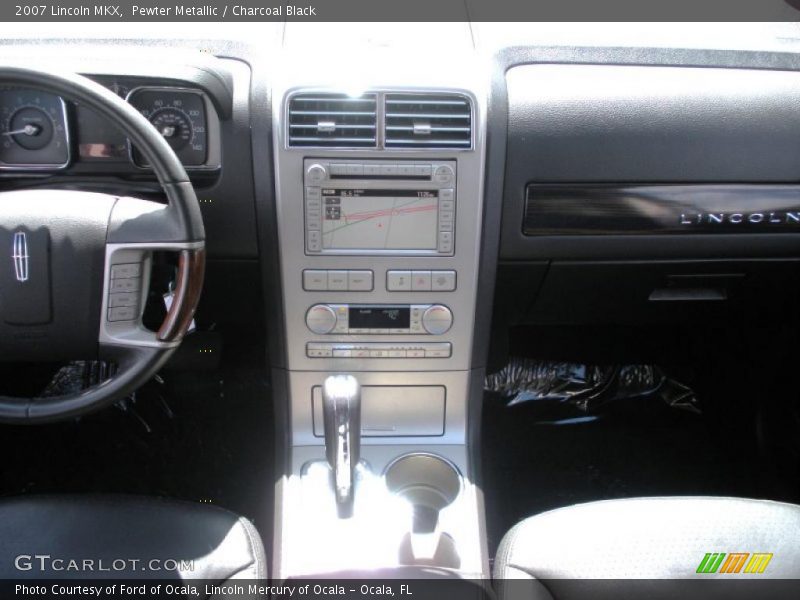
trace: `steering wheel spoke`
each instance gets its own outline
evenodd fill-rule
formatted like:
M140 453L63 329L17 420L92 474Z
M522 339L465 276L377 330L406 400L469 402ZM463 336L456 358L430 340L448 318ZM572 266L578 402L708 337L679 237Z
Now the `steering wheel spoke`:
M106 244L106 251L99 339L101 344L158 348L176 348L188 329L199 299L202 286L205 254L203 242L138 242ZM174 293L165 320L156 333L143 326L142 318L148 295L153 253L158 252L174 252L178 254L178 267Z

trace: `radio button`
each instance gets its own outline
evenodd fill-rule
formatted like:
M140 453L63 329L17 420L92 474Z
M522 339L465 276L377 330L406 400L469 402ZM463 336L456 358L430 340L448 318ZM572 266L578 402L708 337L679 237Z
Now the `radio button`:
M436 169L433 175L433 181L440 184L447 184L453 181L454 174L453 170L450 166L444 165L439 165Z
M308 230L307 235L308 250L311 251L316 252L321 250L321 232L317 230Z
M364 166L361 164L348 164L347 167L347 176L364 176Z
M439 197L441 201L446 202L454 202L455 197L454 189L450 188L445 189L441 189L439 192Z
M456 271L432 271L432 291L454 291L456 288Z
M380 176L398 176L398 166L395 164L384 164L380 166Z
M445 333L451 328L453 320L452 313L449 308L441 305L432 305L423 313L422 322L425 331L432 335L440 335Z
M352 270L348 272L348 291L373 291L373 272L370 270Z
M328 173L326 168L322 165L317 163L310 166L307 170L307 181L312 184L319 184L323 182L327 177Z
M351 356L355 358L370 358L370 350L366 348L360 347L362 348L356 348L352 350Z
M373 358L386 358L390 355L388 350L378 349L372 349L374 350L370 350L370 357Z
M388 357L391 358L405 358L407 355L407 351L402 349L390 349L388 352Z
M321 199L321 191L319 187L306 187L306 198L309 200L317 199Z
M452 232L448 231L439 231L438 247L439 251L448 253L453 251L453 236Z
M328 289L332 291L347 291L348 287L348 271L340 270L328 270Z
M414 175L418 177L426 177L430 178L431 176L432 169L431 165L414 165Z
M306 291L324 291L328 289L328 276L327 271L321 270L303 270L303 289Z
M363 175L366 177L372 177L377 176L381 174L380 166L373 164L365 164L363 167Z
M347 165L340 163L333 163L329 165L331 175L340 176L347 174Z
M402 164L398 164L398 175L403 176L414 176L415 170L414 165Z
M387 272L387 291L410 291L412 286L412 276L411 271L405 271L391 270Z
M348 348L342 348L335 347L333 350L333 357L344 358L350 358L352 355L352 349Z
M312 358L318 358L333 357L333 352L330 347L315 347L307 346L307 357Z
M311 307L306 314L306 324L308 328L312 333L321 335L330 333L336 327L337 323L336 313L330 306L318 304Z
M427 346L425 350L425 358L449 358L451 355L451 348L450 344L432 344Z
M412 271L412 283L411 287L412 291L431 291L431 271Z
M406 352L406 358L425 358L425 350L418 348L408 349Z

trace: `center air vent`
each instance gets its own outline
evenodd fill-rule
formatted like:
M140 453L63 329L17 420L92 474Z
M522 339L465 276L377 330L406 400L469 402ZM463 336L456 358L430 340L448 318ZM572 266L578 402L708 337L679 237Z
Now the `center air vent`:
M362 147L375 147L377 128L376 94L370 94L354 97L343 94L319 93L306 93L293 96L290 101L289 110L289 146Z
M472 138L471 123L471 106L468 98L455 94L387 94L385 98L385 147L406 148L470 148Z

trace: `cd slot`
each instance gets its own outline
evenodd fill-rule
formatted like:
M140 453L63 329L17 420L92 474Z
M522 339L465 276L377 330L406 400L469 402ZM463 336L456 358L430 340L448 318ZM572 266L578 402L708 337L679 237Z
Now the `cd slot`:
M361 175L356 177L351 175L338 175L332 174L328 177L332 180L350 180L354 179L365 180L405 180L426 181L430 181L430 176L416 175L408 176L410 175Z

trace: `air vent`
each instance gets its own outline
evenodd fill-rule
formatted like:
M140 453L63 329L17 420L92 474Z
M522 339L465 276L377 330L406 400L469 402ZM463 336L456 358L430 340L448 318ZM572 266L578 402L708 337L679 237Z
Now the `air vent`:
M385 98L385 146L397 148L470 148L472 136L471 104L468 98L454 94L387 94Z
M293 95L290 101L289 110L289 146L362 147L375 147L377 126L376 94L367 94L357 97L352 97L345 94L315 93Z

